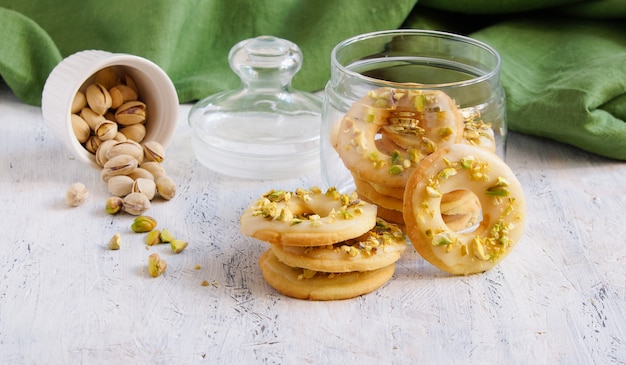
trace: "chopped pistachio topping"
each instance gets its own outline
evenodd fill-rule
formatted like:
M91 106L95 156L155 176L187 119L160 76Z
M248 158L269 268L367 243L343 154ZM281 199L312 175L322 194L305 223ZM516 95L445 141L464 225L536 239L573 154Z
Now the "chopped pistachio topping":
M298 280L309 279L313 277L317 274L317 271L306 269L302 269L302 273L298 276Z
M438 246L446 245L450 245L456 242L456 238L453 237L450 232L446 231L445 231L438 233L433 236L431 241L433 245Z
M448 167L443 169L438 173L438 177L439 179L444 181L448 179L448 178L457 174L457 170L456 169L451 167Z
M437 198L442 197L443 194L432 186L427 186L426 189L428 196L432 198Z
M401 157L400 152L396 150L395 150L392 152L391 159L392 164L397 164Z
M404 171L404 167L400 165L392 165L389 170L389 173L393 175L397 175L403 172Z
M452 128L448 127L444 127L444 128L439 129L439 136L445 139L449 138L454 132Z

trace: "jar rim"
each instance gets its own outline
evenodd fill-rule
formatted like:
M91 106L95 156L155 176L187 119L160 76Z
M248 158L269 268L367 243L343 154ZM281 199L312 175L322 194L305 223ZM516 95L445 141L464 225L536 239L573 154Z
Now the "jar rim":
M500 72L502 62L500 54L491 46L479 40L466 36L454 33L432 30L408 29L396 29L392 30L387 30L371 32L357 35L346 39L337 44L331 51L331 69L335 69L352 77L360 79L368 83L386 85L397 85L409 89L419 89L430 88L428 89L459 87L487 81L498 75ZM337 55L343 50L350 46L372 39L380 39L396 37L398 36L414 36L431 38L435 39L439 38L449 41L455 41L473 46L483 51L487 54L493 57L494 63L486 73L465 80L432 84L406 83L383 80L364 75L349 68L352 63L345 65L340 62Z

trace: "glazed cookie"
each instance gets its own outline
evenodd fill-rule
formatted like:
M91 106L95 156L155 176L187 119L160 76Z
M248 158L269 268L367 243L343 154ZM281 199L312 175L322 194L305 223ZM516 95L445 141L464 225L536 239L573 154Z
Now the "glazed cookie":
M512 171L499 157L481 148L464 144L456 144L432 154L423 161L407 183L404 200L404 218L408 235L412 243L421 256L435 266L452 274L471 274L489 270L503 260L511 251L523 235L526 209L525 199L521 185ZM476 229L470 232L455 232L444 222L440 208L443 195L456 190L470 190L479 200L482 213L482 220Z
M391 279L395 271L395 263L372 271L340 273L325 273L291 267L279 261L270 248L269 249L260 256L259 263L261 271L267 283L282 294L293 298L325 301L332 300L340 300L352 298L369 293L379 288Z
M318 187L310 189L297 189L294 193L281 190L274 190L265 194L245 210L240 221L240 229L243 234L274 244L278 244L298 246L324 246L359 236L370 230L376 223L377 206L360 200L356 194L341 194L332 187L323 193Z
M379 218L374 228L360 237L326 246L303 247L272 244L271 249L279 260L288 266L323 272L340 273L355 271L369 271L378 269L396 262L401 256L407 247L407 242L402 231L396 225L390 224Z

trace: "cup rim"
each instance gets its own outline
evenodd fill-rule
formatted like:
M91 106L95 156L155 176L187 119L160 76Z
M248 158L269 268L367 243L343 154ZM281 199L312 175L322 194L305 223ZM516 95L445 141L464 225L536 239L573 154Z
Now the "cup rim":
M413 88L418 89L449 88L465 86L486 81L498 75L501 69L502 61L500 54L491 46L483 42L473 38L455 33L433 30L411 29L394 29L392 30L384 30L360 34L346 39L338 43L331 51L331 69L334 68L352 77L360 79L370 83L385 85L397 85L408 89ZM497 63L487 72L481 75L465 80L452 82L432 84L407 83L390 81L373 78L352 70L340 63L337 58L338 52L346 47L357 43L367 39L387 37L400 35L406 35L427 36L437 38L442 38L464 42L482 49L492 55Z

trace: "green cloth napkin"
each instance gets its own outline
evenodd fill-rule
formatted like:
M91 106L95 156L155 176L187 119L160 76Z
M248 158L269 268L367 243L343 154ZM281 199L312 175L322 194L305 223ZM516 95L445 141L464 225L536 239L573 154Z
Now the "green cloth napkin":
M498 24L472 34L472 37L487 42L498 50L503 59L502 80L507 98L507 111L510 130L541 136L568 143L605 156L617 159L626 159L626 27L621 23L578 20L572 21L550 18L526 19Z
M332 48L341 40L361 33L402 27L445 30L470 35L495 47L503 57L502 81L507 94L508 122L511 130L555 139L607 157L626 160L626 69L626 32L622 24L626 14L626 2L622 0L347 0L180 0L136 0L131 2L119 0L34 0L24 1L0 0L0 76L20 99L29 104L39 105L44 82L52 68L64 57L83 49L98 49L138 55L150 59L166 71L175 85L181 102L192 102L217 92L235 87L240 82L228 65L227 55L231 47L241 40L266 34L288 39L299 45L304 54L304 65L294 80L294 87L310 91L322 89L329 77L329 59Z

